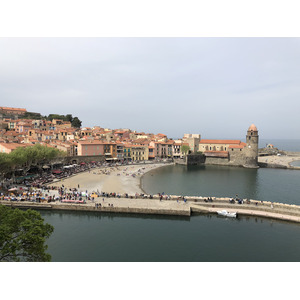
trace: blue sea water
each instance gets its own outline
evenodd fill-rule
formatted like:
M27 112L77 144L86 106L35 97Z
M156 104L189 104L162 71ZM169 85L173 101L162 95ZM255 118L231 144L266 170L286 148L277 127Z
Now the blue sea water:
M300 152L300 140L298 139L259 139L259 148L267 147L265 146L268 144L273 144L274 146L280 150L282 150Z

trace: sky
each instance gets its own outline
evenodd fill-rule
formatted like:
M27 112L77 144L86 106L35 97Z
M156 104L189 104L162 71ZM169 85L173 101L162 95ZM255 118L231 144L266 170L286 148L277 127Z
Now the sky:
M210 38L206 37L160 38L108 38L102 37L86 38L0 38L0 92L1 106L19 107L46 115L51 113L68 114L79 117L83 127L99 126L112 129L127 128L148 133L164 133L170 138L181 138L184 133L199 133L204 138L245 138L248 127L253 123L257 126L261 138L300 138L300 120L299 116L300 100L300 38Z

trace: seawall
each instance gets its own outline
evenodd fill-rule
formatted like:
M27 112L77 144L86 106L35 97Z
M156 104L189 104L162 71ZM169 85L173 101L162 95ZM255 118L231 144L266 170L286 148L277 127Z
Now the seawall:
M130 198L105 198L104 202L100 201L92 202L85 204L69 204L57 202L53 203L40 203L24 202L6 201L2 200L0 204L6 205L11 207L27 209L67 210L70 211L86 211L118 213L127 213L157 215L190 216L196 213L217 213L217 211L225 209L230 212L237 212L238 215L246 215L270 218L295 222L300 222L300 205L295 205L287 204L264 201L265 202L251 199L247 202L246 201L242 204L237 203L233 204L229 203L230 198L217 198L213 197L213 202L208 202L206 197L185 197L185 203L180 196L173 195L168 199L159 200L159 196L155 194L154 199ZM95 205L102 203L101 207Z
M57 210L80 211L95 211L99 212L124 213L144 214L155 215L164 215L191 216L191 211L189 205L185 205L181 204L162 201L156 200L152 201L148 200L146 204L143 200L140 205L136 205L136 199L118 198L105 198L106 203L102 203L101 207L96 207L95 203L81 204L70 204L57 202L55 203L41 203L6 201L0 201L0 204L16 208L25 209L38 209ZM114 205L112 206L108 206L108 201ZM134 203L130 205L131 199ZM98 204L101 203L99 200Z

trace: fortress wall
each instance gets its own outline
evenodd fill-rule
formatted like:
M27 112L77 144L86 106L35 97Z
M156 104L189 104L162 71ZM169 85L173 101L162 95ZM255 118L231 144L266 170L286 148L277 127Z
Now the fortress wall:
M204 157L206 156L200 155L188 155L186 160L186 164L189 165L195 165L204 164L206 159L208 159Z
M228 165L229 163L229 162L228 158L212 157L206 157L205 164L208 165Z

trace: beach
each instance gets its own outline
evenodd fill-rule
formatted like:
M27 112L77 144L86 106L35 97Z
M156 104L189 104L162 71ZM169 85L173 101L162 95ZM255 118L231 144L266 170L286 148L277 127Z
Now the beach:
M155 164L145 164L131 165L108 167L103 167L91 169L88 171L66 178L54 183L51 183L52 186L62 187L63 184L65 188L76 188L80 191L88 191L89 193L96 192L100 192L122 194L128 193L126 194L144 193L141 187L140 182L141 178L145 173L158 168L170 165L170 163L159 163Z
M106 166L92 168L87 171L53 182L49 186L63 188L67 194L69 189L75 189L79 192L87 192L91 195L94 191L98 196L87 199L84 195L82 204L68 202L70 198L65 198L61 201L56 200L49 203L23 202L17 202L3 201L4 204L16 207L27 208L65 210L75 210L107 212L152 214L179 215L189 216L193 213L215 213L221 209L226 209L231 212L234 211L240 214L256 216L261 216L289 221L300 222L300 206L284 204L265 201L251 200L251 204L235 205L229 204L230 198L226 198L214 197L212 204L208 202L204 196L186 196L184 200L182 195L165 195L160 199L161 195L155 194L150 199L149 195L144 197L145 192L141 189L141 177L146 173L152 170L173 164L171 163L157 163L151 164L147 164L125 165L121 166L105 167ZM45 192L49 196L59 196L58 189L51 189ZM277 162L283 163L286 157L274 157L273 159Z

